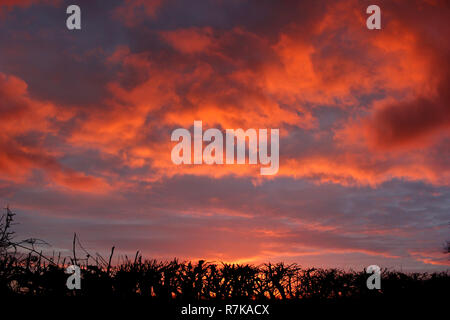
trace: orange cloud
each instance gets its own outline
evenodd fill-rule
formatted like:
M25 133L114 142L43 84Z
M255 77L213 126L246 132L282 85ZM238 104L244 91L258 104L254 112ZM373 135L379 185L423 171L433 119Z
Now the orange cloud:
M180 12L193 4L183 2L130 0L121 3L109 14L95 22L107 29L120 27L126 30L116 38L96 37L92 28L89 37L69 38L73 43L58 54L58 50L41 51L39 37L43 34L59 39L56 30L16 30L19 23L13 25L15 36L4 40L5 73L0 73L0 117L2 121L0 167L0 192L8 196L18 189L22 208L51 215L84 216L83 227L95 216L96 221L86 233L99 245L106 247L116 240L130 252L142 244L151 256L181 255L185 257L257 262L269 259L287 259L334 264L338 256L347 265L352 257L360 264L377 259L396 262L398 257L442 266L442 257L427 248L406 252L412 242L420 248L443 236L445 229L433 230L445 220L447 190L450 174L448 159L448 42L446 38L448 7L443 2L423 3L413 8L405 1L386 2L382 7L383 30L371 32L365 28L365 8L361 1L315 2L250 2L232 4L237 16L225 14L226 19L215 18L229 2L208 2L215 14L204 15L194 10L180 19ZM262 177L259 173L260 165L174 165L170 159L172 130L178 127L191 128L194 120L202 120L204 128L280 128L280 170L276 176ZM61 73L51 66L68 66L72 67ZM2 8L8 8L20 2L8 0ZM48 79L58 79L56 88L48 84ZM83 83L73 91L73 85L79 78ZM45 59L47 52L57 52L53 58ZM68 60L56 60L70 51ZM99 219L112 222L98 226ZM39 2L21 1L24 6ZM72 233L74 225L65 225Z
M410 250L409 253L417 260L427 264L442 266L450 266L450 261L446 255L441 252L434 250Z
M2 119L2 130L0 134L0 146L3 151L0 157L0 174L3 179L24 183L33 170L38 169L45 171L50 179L58 186L63 186L73 190L80 190L93 191L100 187L107 187L101 179L87 176L65 167L58 162L57 157L61 152L45 145L45 137L58 134L57 122L64 122L73 116L73 112L56 107L52 103L35 100L29 97L26 82L16 77L0 73L0 115Z
M405 18L388 5L384 11L387 22L383 32L371 33L360 25L365 21L364 11L359 10L358 1L331 3L318 20L312 23L308 32L299 24L294 23L280 30L276 39L240 28L223 30L206 27L193 27L157 32L160 38L171 46L172 50L166 49L161 54L150 51L132 52L128 46L119 46L106 62L121 69L118 80L111 81L108 86L111 95L103 102L109 107L91 110L67 138L70 144L85 149L94 148L119 158L123 165L133 168L152 168L150 180L176 175L202 175L219 178L228 175L253 177L256 168L235 166L211 167L207 166L177 167L170 162L170 131L175 127L189 128L195 120L202 120L205 126L223 128L280 128L282 136L281 149L291 133L301 131L314 136L318 145L330 133L320 128L320 118L315 115L323 105L342 109L348 117L335 123L330 150L314 154L282 154L279 176L314 179L320 182L331 182L346 185L376 185L392 179L421 180L438 185L447 184L448 168L436 167L427 156L413 153L379 153L384 149L406 144L422 146L421 139L446 131L449 125L447 83L445 74L441 71L436 78L435 66L445 64L445 59L437 60L434 48L423 49L424 36L419 28L411 28ZM156 0L148 5L149 15L153 16L162 3ZM128 1L125 7L134 9L147 5L140 1ZM123 81L129 73L137 80L131 85ZM381 95L369 102L363 102L369 95Z

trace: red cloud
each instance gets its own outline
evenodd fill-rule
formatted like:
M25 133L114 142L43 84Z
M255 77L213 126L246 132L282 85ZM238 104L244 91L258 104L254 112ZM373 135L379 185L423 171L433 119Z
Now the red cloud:
M2 0L0 4L0 10L1 8L2 7L11 8L15 6L25 8L30 6L34 4L39 4L56 5L61 3L61 0Z
M435 99L424 98L420 97L410 102L402 102L388 105L375 112L368 124L373 143L378 147L385 148L390 148L407 145L412 147L424 145L420 141L437 133L442 137L443 132L450 130L450 97L448 89Z
M378 107L379 102L368 106L369 120L364 119L352 130L347 131L347 143L338 144L343 129L336 129L336 151L314 155L304 155L300 158L284 155L279 175L300 178L310 178L344 184L375 185L396 177L439 184L446 183L447 169L437 168L426 158L411 153L401 160L395 155L371 153L369 146L394 146L409 140L416 144L422 136L445 129L448 123L445 81L440 81L441 86L434 98L430 96L438 79L430 79L435 63L435 49L430 53L420 48L424 42L423 36L416 28L410 28L394 9L387 7L384 11L392 27L386 27L383 33L370 33L362 26L365 16L363 11L357 10L354 2L343 2L330 5L308 31L295 23L279 31L279 37L274 40L257 33L238 28L222 31L209 27L180 29L159 32L160 36L176 50L160 56L150 52L135 54L120 46L109 62L121 63L124 68L138 69L148 75L137 85L129 89L116 82L109 84L114 98L126 104L129 111L126 118L122 117L123 106L111 104L109 115L93 113L83 125L71 138L72 143L87 142L92 136L99 137L93 143L107 152L119 153L127 149L126 164L133 166L143 166L150 163L161 175L186 174L211 175L215 177L231 174L242 176L254 175L253 168L222 167L218 170L205 167L174 168L166 154L170 149L170 143L158 141L158 147L138 138L149 124L142 121L146 117L157 116L159 122L153 122L154 129L178 126L189 127L195 119L202 119L207 126L219 126L223 128L254 127L282 128L282 135L287 136L291 127L318 131L318 119L313 116L314 109L322 105L334 106L346 110L351 117L359 118L355 112L362 96L381 92L402 97L399 103ZM364 144L350 145L364 136L364 131L369 139ZM343 47L341 38L343 33L348 42ZM414 98L422 93L428 98ZM317 137L324 136L327 132L318 132Z
M59 105L56 100L37 98L36 88L29 90L25 81L12 75L0 74L0 116L2 120L0 165L1 191L14 183L27 195L19 201L28 203L27 209L44 208L62 215L84 215L84 219L118 219L108 226L96 224L91 234L95 242L100 233L105 246L116 240L134 249L145 241L149 254L216 258L231 261L261 261L268 258L310 257L328 255L357 256L359 265L365 255L391 259L403 254L396 244L411 241L421 242L425 223L430 229L445 210L445 193L423 200L426 188L444 190L450 180L449 147L443 138L449 128L447 6L444 2L423 2L413 10L407 1L388 2L382 6L383 30L372 32L365 28L365 6L358 1L312 2L252 2L261 7L249 16L242 14L214 25L214 21L193 16L183 17L181 25L157 18L164 1L129 0L121 4L113 13L128 26L124 42L117 36L117 49L105 62L102 55L92 55L86 65L80 63L93 49L90 42L74 40L74 68L104 63L101 68L83 69L82 76L90 80L110 76L106 96L86 105ZM261 178L258 166L175 166L170 159L170 132L177 127L190 128L195 120L202 120L205 127L228 128L281 128L280 171L275 177ZM30 36L19 43L6 41L1 56L12 61L20 78L37 80L48 87L47 77L62 79L71 72L56 74L42 60L37 33L25 29ZM411 257L429 263L442 263L441 258L422 249L411 252ZM382 184L391 180L426 181L391 189ZM63 95L72 88L63 81L58 89L49 89L45 96ZM1 8L45 2L31 1L2 1ZM111 42L98 40L95 51L111 53ZM19 52L27 63L20 64L11 56ZM437 231L430 231L427 240L439 238ZM111 239L118 231L124 234L124 240ZM26 193L30 187L39 191L35 197ZM369 219L381 219L367 229ZM132 219L139 219L139 225L132 225ZM163 14L170 15L169 3ZM99 19L98 23L116 23ZM140 222L151 219L148 226ZM409 203L404 193L415 202Z
M211 28L208 27L204 28L196 28L184 29L175 31L171 31L161 32L161 36L170 44L175 48L181 52L189 54L194 53L205 53L214 43L213 33Z
M106 188L106 184L98 178L92 177L63 166L57 160L58 151L45 145L44 140L46 136L57 134L58 130L54 123L67 120L73 116L70 111L59 109L51 103L33 100L28 95L26 82L18 78L0 73L0 116L2 120L2 129L0 135L0 147L2 151L0 158L0 174L3 179L19 182L25 182L28 176L36 169L42 170L47 173L51 183L75 190L95 191L99 188Z
M131 27L141 23L147 18L155 18L157 11L161 6L163 4L163 0L125 0L125 3L114 10L114 17L120 20L127 26Z

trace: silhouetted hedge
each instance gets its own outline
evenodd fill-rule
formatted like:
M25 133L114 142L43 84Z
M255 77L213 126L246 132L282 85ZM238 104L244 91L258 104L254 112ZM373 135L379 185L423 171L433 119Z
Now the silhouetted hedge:
M138 252L132 260L125 258L116 266L110 265L114 247L108 261L99 256L93 257L82 247L75 234L74 241L73 256L63 259L59 256L47 257L35 250L36 239L30 239L17 243L12 241L13 233L9 231L14 214L7 208L7 213L0 221L0 295L63 296L118 296L133 297L140 296L163 301L244 299L253 300L336 300L349 298L380 297L387 297L395 299L399 297L436 295L447 296L450 283L449 272L433 273L405 273L396 271L382 270L381 279L381 290L369 290L365 284L369 275L362 271L346 271L335 269L303 268L296 264L268 263L257 266L246 264L209 263L202 260L195 263L191 262L146 260ZM65 287L68 275L64 272L66 267L72 264L80 265L81 271L81 290L70 290ZM76 256L75 249L77 241L85 256L81 258ZM21 247L29 253L19 253Z

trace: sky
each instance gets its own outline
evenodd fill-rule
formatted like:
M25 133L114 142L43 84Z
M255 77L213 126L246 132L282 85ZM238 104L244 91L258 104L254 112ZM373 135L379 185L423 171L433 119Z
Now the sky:
M75 231L86 250L106 255L114 244L119 255L133 256L137 249L147 258L219 261L242 263L283 262L310 266L360 269L372 264L399 270L448 270L450 259L442 252L445 241L450 240L450 39L450 3L444 0L379 1L161 0L75 0L1 0L0 7L0 199L2 206L8 205L17 213L16 238L41 238L51 245L44 250L70 255L72 238ZM194 120L201 120L204 128L276 128L280 130L280 169L275 176L260 176L259 165L175 165L171 160L171 132L178 127L192 130ZM66 29L66 7L72 3L81 7L82 30ZM380 5L382 30L366 29L366 7L371 4Z

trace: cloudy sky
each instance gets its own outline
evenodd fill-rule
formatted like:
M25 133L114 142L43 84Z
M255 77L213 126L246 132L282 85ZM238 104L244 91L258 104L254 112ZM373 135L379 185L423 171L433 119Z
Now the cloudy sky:
M359 268L372 264L404 270L446 270L450 261L442 252L445 241L450 239L450 40L450 5L446 0L384 1L164 0L76 0L4 0L0 1L0 203L17 211L17 238L35 237L48 241L52 249L68 255L74 231L88 250L105 254L115 244L117 252L129 255L139 249L146 257L257 263L271 261L297 262L304 266ZM180 127L192 129L193 120L203 120L203 128L280 128L280 170L275 176L261 176L257 165L174 165L171 160L171 131ZM66 7L78 3L82 13L82 31L69 31L66 27ZM376 2L382 9L382 30L366 29L366 7Z

